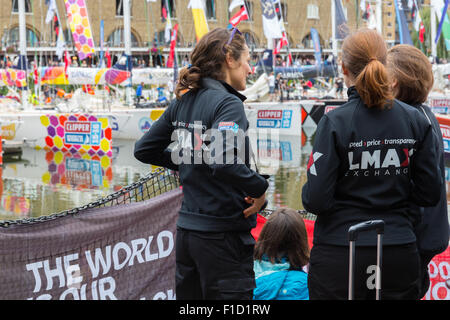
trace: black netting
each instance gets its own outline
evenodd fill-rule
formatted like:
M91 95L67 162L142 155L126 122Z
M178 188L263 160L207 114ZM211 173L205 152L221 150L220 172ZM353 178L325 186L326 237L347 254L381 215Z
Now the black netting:
M105 207L137 202L150 199L161 194L175 189L180 187L178 176L176 172L166 169L160 168L140 179L136 182L124 187L118 191L98 200L83 206L53 214L36 218L31 218L16 220L8 220L0 221L0 227L7 227L14 224L28 224L47 221L72 214L76 214L88 209L99 207Z
M297 210L298 213L301 214L302 218L305 219L315 221L317 216L304 210ZM260 213L263 217L268 218L269 218L272 213L276 211L273 209L267 209Z
M166 192L179 188L180 184L177 173L171 170L160 168L126 187L99 200L95 201L83 206L53 214L36 218L31 218L16 220L8 220L0 221L0 227L8 227L14 224L28 224L53 220L57 218L72 214L76 214L88 209L99 207L105 207L118 205L147 200ZM306 219L315 220L316 216L303 210L297 211ZM264 217L268 218L275 210L267 209L260 213Z

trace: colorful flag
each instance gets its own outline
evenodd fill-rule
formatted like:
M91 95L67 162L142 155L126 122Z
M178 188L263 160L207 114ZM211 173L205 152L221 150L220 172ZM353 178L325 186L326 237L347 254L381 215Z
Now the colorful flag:
M344 13L341 0L334 0L335 2L335 18L336 24L335 29L336 39L343 40L349 33L349 29L347 25L347 21Z
M361 0L360 3L360 8L362 12L365 12L366 10L366 2L365 0Z
M162 0L161 12L161 16L162 22L166 22L166 21L168 17L168 12L166 0Z
M64 58L64 72L67 79L68 77L68 75L67 70L69 66L71 63L70 57L68 51L65 51Z
M38 84L39 78L37 66L37 62L35 61L34 60L33 67L34 83L36 85Z
M244 0L233 0L230 5L229 8L229 12L232 12L234 8L241 6L245 6L245 4Z
M45 2L48 7L48 8L45 21L47 25L48 24L52 21L54 15L55 15L57 8L55 0L46 0Z
M68 21L70 26L73 37L74 44L78 52L79 59L84 60L95 52L94 47L94 42L88 16L87 8L85 0L64 0L67 14Z
M170 50L169 57L167 63L167 68L172 68L174 67L175 53L175 49L177 40L178 30L178 24L176 24L173 29L171 39Z
M443 19L443 24L441 29L443 34L447 50L450 50L450 21L448 17L448 14L442 15L444 12L444 1L442 0L431 0L431 6L434 7L435 12L437 16L438 21L442 21Z
M413 45L413 43L409 32L408 23L407 23L402 2L401 0L395 0L395 6L397 19L397 23L399 27L398 29L399 31L400 43L403 44Z
M106 66L107 68L111 68L112 65L111 58L108 48L105 54L106 62L107 60Z
M171 29L172 31L171 19L169 18L166 22L164 37L165 43L169 43L171 40Z
M419 36L419 40L422 44L424 41L425 27L423 23L423 22L420 23Z
M284 46L288 46L289 44L288 39L286 33L287 32L283 32L282 34L282 38L281 39L277 41L277 44L274 50L274 54L279 54Z
M445 18L447 17L447 11L449 3L449 0L446 0L445 3L444 8L442 12L441 17L437 31L435 41L435 43L437 43L439 39L441 33Z
M65 49L65 43L63 33L60 28L59 25L59 23L57 11L54 17L54 30L57 37L56 48L56 54L60 60L61 58L62 60L63 53Z
M413 25L416 31L419 32L421 27L422 21L420 14L420 13L416 4L415 0L413 1L412 12L413 13L411 13L413 21Z
M205 34L209 32L209 28L207 22L204 5L204 2L200 0L190 0L189 5L188 3L188 8L192 9L193 18L195 27L197 41L199 41Z
M248 13L245 6L246 5L242 6L240 11L229 20L229 23L234 27L236 27L241 21L248 20L249 18Z
M315 28L311 28L310 30L314 48L315 54L316 65L321 64L322 61L321 56L321 50L319 34Z
M272 0L261 0L261 5L262 17L264 33L267 39L278 39L282 38L282 32L275 8Z

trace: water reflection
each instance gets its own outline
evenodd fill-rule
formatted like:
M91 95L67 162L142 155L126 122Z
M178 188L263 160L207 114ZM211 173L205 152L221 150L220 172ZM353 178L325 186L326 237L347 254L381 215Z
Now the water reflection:
M1 172L2 182L0 186L0 220L42 216L62 211L86 204L92 201L97 200L125 186L134 182L150 171L150 166L141 163L133 158L134 143L130 141L115 141L112 157L95 155L73 153L67 152L38 150L24 147L22 156L20 160L5 161Z
M99 199L119 189L136 181L150 171L151 167L136 160L133 155L134 142L129 140L116 140L114 144L112 157L86 154L82 155L25 148L21 160L5 162L0 170L0 174L2 178L0 185L0 220L14 219L47 215L80 206ZM256 146L256 156L255 161L260 172L270 175L269 186L267 197L269 201L268 208L289 207L296 209L303 209L301 198L301 189L306 181L306 166L312 150L312 145L315 129L304 128L301 136L294 136L290 135L282 136L260 132L250 135L252 146ZM447 200L450 204L450 159L446 159Z

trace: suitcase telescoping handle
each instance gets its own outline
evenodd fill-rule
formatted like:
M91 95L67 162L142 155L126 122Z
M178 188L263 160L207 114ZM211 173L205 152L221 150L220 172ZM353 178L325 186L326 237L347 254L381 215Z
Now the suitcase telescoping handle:
M348 296L349 300L354 300L354 281L355 259L355 243L358 237L359 233L372 230L376 230L377 236L377 259L376 282L376 299L380 301L381 279L382 249L382 240L384 232L385 222L382 220L370 220L351 226L348 231L349 242L350 246L349 259L349 292Z

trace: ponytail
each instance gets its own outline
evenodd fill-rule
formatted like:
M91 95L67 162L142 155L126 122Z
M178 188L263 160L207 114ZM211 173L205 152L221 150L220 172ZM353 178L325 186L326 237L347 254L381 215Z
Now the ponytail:
M198 90L201 86L201 77L200 68L191 66L192 67L184 68L180 71L177 87L176 85L175 94L177 99L180 100L183 94L190 90Z
M389 108L392 106L393 97L389 75L385 66L387 58L387 48L383 38L377 31L369 29L362 29L346 38L342 47L342 60L345 67L353 77L355 81L355 87L365 105L369 108L376 108L380 109Z
M374 108L383 109L389 105L393 98L388 74L387 70L381 62L375 59L371 59L360 74L356 78L355 87L361 98L367 107Z

